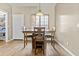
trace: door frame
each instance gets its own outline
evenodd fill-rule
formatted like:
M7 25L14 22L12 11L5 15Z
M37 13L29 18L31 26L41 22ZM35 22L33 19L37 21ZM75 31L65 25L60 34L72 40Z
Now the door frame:
M0 11L4 13L5 17L4 20L5 18L5 29L6 27L5 34L5 40L3 41L8 42L8 12L4 10L0 9Z

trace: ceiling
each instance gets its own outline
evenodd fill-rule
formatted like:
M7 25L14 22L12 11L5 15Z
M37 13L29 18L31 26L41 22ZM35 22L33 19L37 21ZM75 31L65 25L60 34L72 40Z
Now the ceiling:
M39 6L39 5L40 4L40 6L51 6L56 5L56 3L14 3L10 3L11 6Z

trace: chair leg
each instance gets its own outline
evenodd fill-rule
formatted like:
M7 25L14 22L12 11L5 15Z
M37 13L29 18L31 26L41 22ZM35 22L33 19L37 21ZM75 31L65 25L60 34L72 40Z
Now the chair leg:
M35 56L36 54L36 48L35 50Z
M43 56L44 54L44 48L43 50Z
M27 37L26 39L26 42L25 42L27 46Z
M52 37L51 39L51 46L52 44Z

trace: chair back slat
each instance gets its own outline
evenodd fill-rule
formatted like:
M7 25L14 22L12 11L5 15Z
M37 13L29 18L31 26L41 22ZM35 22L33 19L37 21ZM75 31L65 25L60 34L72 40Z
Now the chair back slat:
M44 36L45 32L45 27L34 27L34 33L37 33L39 35L43 34Z

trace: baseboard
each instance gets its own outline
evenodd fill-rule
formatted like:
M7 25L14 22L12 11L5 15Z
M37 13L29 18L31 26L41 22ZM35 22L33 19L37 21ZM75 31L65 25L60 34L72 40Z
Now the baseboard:
M15 40L13 39L9 39L11 40L6 40L6 42L9 42Z
M55 41L67 52L72 56L77 56L69 50L57 40Z
M23 39L22 39L14 39L12 40L23 41Z
M5 40L0 40L0 41L4 41Z

